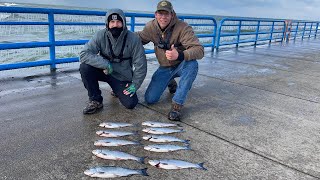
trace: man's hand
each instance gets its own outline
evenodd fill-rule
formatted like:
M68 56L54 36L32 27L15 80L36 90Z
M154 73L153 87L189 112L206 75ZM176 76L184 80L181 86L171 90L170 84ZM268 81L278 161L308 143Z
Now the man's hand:
M166 54L165 52L166 56L166 58L169 60L173 61L178 59L179 54L175 47L174 46L173 44L170 49L171 50L166 50Z
M107 75L111 74L113 71L113 67L112 69L111 63L108 63L107 68L102 71Z
M131 84L129 87L129 84L126 84L126 88L127 87L124 91L123 89L123 94L128 95L130 95L131 98L136 92L136 89L134 85L135 84Z

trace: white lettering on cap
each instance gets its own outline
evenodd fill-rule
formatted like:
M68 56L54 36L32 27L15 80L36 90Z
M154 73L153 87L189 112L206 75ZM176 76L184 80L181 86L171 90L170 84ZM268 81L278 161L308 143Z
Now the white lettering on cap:
M112 15L112 20L117 20L117 15Z

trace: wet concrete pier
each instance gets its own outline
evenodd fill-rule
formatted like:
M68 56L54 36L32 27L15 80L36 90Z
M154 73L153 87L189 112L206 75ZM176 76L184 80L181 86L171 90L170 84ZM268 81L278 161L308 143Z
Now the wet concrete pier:
M141 122L149 120L168 122L166 115L170 108L171 95L166 91L158 104L152 105L145 104L143 96L153 71L158 66L156 61L148 62L148 75L138 94L140 102L134 110L123 109L117 98L112 97L108 86L101 82L104 99L104 109L97 114L86 116L81 113L88 98L77 70L58 69L56 73L46 73L47 69L38 70L28 69L15 70L11 72L0 72L0 137L0 180L35 179L91 179L82 172L95 165L113 165L131 168L148 168L149 177L135 176L120 179L173 179L291 179L320 179L320 40L311 39L287 44L276 44L255 47L233 48L212 53L207 51L205 58L199 61L199 73L183 110L183 119L180 123L186 132L174 135L180 138L190 140L192 150L169 153L154 153L144 150L142 146L113 147L108 149L119 150L149 159L170 158L185 160L195 163L205 162L206 171L197 169L179 170L165 170L132 161L114 161L97 158L91 152L95 147L92 142L100 138L94 133L101 129L98 124L105 121L126 122L137 124L137 127L125 128L124 130L138 131L139 135L123 139L140 140L143 134ZM142 141L145 145L151 143Z

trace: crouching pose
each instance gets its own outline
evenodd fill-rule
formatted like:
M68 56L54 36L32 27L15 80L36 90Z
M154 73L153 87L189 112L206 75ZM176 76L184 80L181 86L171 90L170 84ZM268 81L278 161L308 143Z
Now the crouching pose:
M189 91L197 75L198 69L198 63L195 59L202 59L204 55L204 49L195 35L191 26L177 18L176 14L173 9L172 4L168 1L160 1L157 6L157 9L155 13L155 19L147 23L142 31L137 32L144 44L151 42L153 42L156 56L160 65L160 66L154 73L145 94L145 101L150 104L156 103L168 85L170 93L174 93L172 100L172 106L168 116L168 120L180 120L180 111L186 100ZM178 86L173 78L180 77L180 80Z
M103 99L98 81L103 81L108 83L114 93L119 99L122 105L129 109L133 108L138 104L138 99L136 92L142 84L147 72L147 64L143 46L138 36L127 30L126 19L122 10L118 9L110 9L106 15L106 28L97 32L84 47L80 54L80 72L83 83L88 92L89 100L88 104L83 110L83 114L93 114L103 107Z

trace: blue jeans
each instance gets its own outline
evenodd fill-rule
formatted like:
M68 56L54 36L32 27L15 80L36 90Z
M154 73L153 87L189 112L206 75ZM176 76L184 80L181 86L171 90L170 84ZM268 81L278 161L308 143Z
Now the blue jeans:
M186 102L187 95L192 86L192 84L194 81L197 75L198 69L198 62L195 60L191 60L189 61L182 61L178 66L172 67L161 67L161 66L157 69L153 75L150 83L146 91L145 96L145 100L148 104L152 104L158 102L161 96L165 90L171 80L177 77L180 77L180 79L176 92L173 96L172 101L178 104L182 105Z

